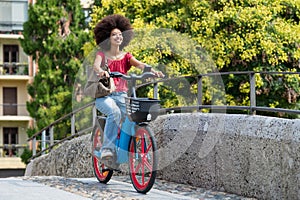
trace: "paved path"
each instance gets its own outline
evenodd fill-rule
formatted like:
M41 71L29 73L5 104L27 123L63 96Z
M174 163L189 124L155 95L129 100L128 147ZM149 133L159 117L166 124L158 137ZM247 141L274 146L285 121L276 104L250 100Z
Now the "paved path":
M133 187L129 182L128 177L116 176L106 184L101 184L94 178L66 178L53 176L51 177L28 177L6 178L0 179L0 199L19 200L82 200L95 199L93 200L104 199L110 200L117 199L132 199L130 200L138 199L151 200L155 199L164 200L190 200L194 199L205 200L223 199L230 200L250 200L250 198L246 198L235 195L222 192L218 192L189 186L187 185L171 183L163 180L157 180L152 190L145 195L137 193Z
M54 199L58 200L62 199L67 200L87 200L89 199L66 191L51 187L47 186L27 180L23 180L19 178L1 178L0 181L0 199L3 200L54 200Z

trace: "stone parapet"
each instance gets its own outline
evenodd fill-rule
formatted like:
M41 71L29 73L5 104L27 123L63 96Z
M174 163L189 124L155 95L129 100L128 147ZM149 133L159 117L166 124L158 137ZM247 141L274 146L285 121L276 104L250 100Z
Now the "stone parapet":
M93 176L93 172L91 154L91 133L86 135L82 136L63 143L55 149L54 149L48 154L43 155L34 159L28 164L25 172L25 176L53 176L76 177L81 178Z
M219 114L187 113L161 116L150 124L154 130L158 145L159 163L159 170L158 177L163 179L226 192L234 193L239 195L264 199L300 199L300 119L291 120L259 116ZM66 142L47 155L34 159L27 167L26 175L53 175L69 177L89 177L93 176L91 160L91 150L90 134Z

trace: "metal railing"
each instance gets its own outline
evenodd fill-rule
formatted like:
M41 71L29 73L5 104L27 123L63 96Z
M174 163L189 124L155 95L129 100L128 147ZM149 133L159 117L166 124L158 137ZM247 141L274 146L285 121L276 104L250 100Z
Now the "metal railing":
M278 75L300 75L300 72L268 72L264 71L260 72L250 71L245 71L241 72L237 71L235 72L226 72L210 73L206 74L198 75L198 86L197 84L198 92L198 104L199 105L190 107L190 109L196 109L200 110L205 109L212 109L216 110L220 109L224 110L247 110L252 114L256 114L256 111L273 112L277 113L279 112L291 114L300 114L300 110L296 110L279 108L274 108L258 106L256 104L256 82L255 75L258 74L263 75L261 74ZM248 75L249 77L250 89L250 105L248 106L230 106L224 105L220 106L216 105L204 105L202 104L203 86L202 81L203 77L219 76L223 76L226 75ZM189 107L185 108L189 110ZM175 109L179 109L177 108L172 108Z
M14 63L4 63L0 64L0 75L28 75L28 63L18 63L12 62Z
M65 141L82 135L87 133L88 131L92 131L93 126L94 124L90 127L88 127L82 130L76 131L75 126L75 115L80 112L88 108L93 107L94 107L94 102L92 102L88 104L58 119L42 129L29 138L27 141L32 141L32 159L39 156ZM54 128L57 124L66 119L71 119L71 127L70 131L71 135L64 138L60 140L55 139L54 136ZM41 150L42 151L37 152L37 143L38 141L42 145ZM97 109L93 108L93 119L97 118L96 117L96 110ZM49 137L47 140L45 137L45 132L48 131L49 133ZM43 138L41 140L37 140L38 136ZM49 145L50 146L46 147L45 143L48 143Z
M179 79L193 78L197 80L197 105L191 106L186 106L167 108L162 108L161 113L171 112L176 111L182 111L186 112L193 111L202 111L203 109L226 110L246 110L250 112L250 114L256 114L256 111L276 112L280 112L292 114L300 114L300 110L295 110L280 108L261 107L256 105L256 85L255 74L267 74L274 75L278 74L285 75L300 75L300 72L262 72L247 71L243 72L228 72L212 73L202 74L195 76L188 76L172 78L157 80L139 85L138 88L153 84L154 90L153 89L154 94L153 95L156 99L158 95L158 84ZM203 95L203 78L213 76L223 76L226 75L249 75L250 91L250 106L238 106L216 105L203 105L202 101ZM93 126L87 128L76 132L75 129L75 114L83 110L88 108L93 107L92 111L93 119L94 120L96 116L96 110L94 106L94 101L60 118L41 130L36 133L27 140L32 141L33 153L32 159L50 150L57 145L65 141L84 134L92 130ZM61 121L66 119L71 118L71 129L70 131L71 135L66 137L63 139L55 142L54 135L54 126L58 124ZM50 135L48 140L50 145L46 148L41 148L41 151L37 152L36 146L37 142L37 137L41 137L41 135L47 130ZM95 123L93 120L93 125Z

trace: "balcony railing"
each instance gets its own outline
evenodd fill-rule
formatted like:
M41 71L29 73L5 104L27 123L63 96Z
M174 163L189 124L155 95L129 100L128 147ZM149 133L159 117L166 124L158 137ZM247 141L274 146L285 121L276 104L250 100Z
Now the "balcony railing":
M28 63L3 63L1 64L0 65L0 75L28 75Z
M16 157L22 154L23 150L26 148L28 148L28 144L3 144L1 145L0 146L0 157Z
M26 104L16 104L10 103L6 103L4 104L0 104L0 116L29 116L29 114L26 107Z

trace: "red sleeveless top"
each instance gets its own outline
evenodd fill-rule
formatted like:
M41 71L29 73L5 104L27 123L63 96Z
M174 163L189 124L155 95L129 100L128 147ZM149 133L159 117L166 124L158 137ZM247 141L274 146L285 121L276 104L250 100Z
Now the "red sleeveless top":
M108 58L107 59L107 63L111 72L119 72L123 74L127 74L127 71L131 68L130 61L130 60L133 56L128 51L121 60L112 60ZM127 92L128 90L127 81L120 78L114 78L114 82L116 87L116 92ZM97 55L99 55L102 57L103 61L105 60L104 57L104 53L102 52L98 52Z

